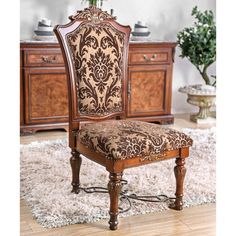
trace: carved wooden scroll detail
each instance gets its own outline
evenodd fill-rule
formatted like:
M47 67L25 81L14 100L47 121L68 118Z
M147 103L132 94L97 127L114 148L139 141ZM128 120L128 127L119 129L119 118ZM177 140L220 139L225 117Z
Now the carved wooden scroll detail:
M87 20L92 22L93 23L98 23L104 20L116 20L116 17L115 17L111 15L106 11L102 11L101 9L94 6L90 6L89 8L85 8L84 10L78 10L76 14L69 17L70 20Z

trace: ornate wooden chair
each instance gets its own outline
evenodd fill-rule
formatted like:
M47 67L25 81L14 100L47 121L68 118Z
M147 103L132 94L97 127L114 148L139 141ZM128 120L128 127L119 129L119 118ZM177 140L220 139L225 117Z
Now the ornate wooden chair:
M69 145L72 151L72 156L70 160L72 171L72 192L79 194L80 188L80 182L79 175L81 163L81 154L105 167L110 173L109 177L108 190L110 197L110 218L109 222L111 231L117 229L118 221L118 210L119 194L121 190L123 171L127 168L134 167L172 158L176 158L176 165L174 169L176 180L176 198L172 208L177 210L181 210L183 205L183 183L186 170L184 166L185 162L185 158L189 156L189 148L192 144L192 140L183 133L167 128L163 128L158 125L139 121L125 120L126 114L126 105L127 83L126 79L127 71L127 62L130 27L121 25L116 22L114 17L103 11L94 7L89 7L83 11L79 11L74 15L68 18L72 21L65 25L57 25L54 30L58 38L65 62L68 80L69 104Z

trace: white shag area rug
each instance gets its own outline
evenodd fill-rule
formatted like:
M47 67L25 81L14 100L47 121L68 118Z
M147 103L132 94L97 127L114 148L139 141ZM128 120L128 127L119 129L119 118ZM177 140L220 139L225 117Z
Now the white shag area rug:
M97 221L101 219L108 218L109 198L108 194L100 193L87 194L81 191L78 195L71 193L71 170L69 162L70 154L70 150L67 146L67 140L57 140L55 141L34 142L27 145L21 145L21 196L31 208L33 215L42 226L50 228L78 223L93 222ZM190 156L186 161L186 165L187 171L185 179L184 196L184 207L215 202L215 179L216 181L215 170L216 154L215 147L216 141L215 128L202 130L190 129L185 129L182 131L191 136L194 141L193 147L190 150ZM159 162L140 167L125 170L123 178L129 181L127 187L130 192L145 195L165 194L173 198L175 191L175 180L173 168L175 165L175 159ZM108 180L108 173L105 168L83 157L81 169L81 185L85 187L92 186L101 186L106 187ZM160 211L168 209L168 203L150 203L137 201L133 201L132 209L129 211L118 216L121 217Z

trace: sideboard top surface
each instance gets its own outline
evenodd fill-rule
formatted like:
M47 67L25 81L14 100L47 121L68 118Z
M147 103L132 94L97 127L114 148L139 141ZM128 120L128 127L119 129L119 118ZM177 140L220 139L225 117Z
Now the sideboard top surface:
M153 46L158 47L176 47L177 43L173 41L159 41L154 40L150 41L130 41L129 43L130 47L140 47L141 44L142 46L143 47L149 47L153 45ZM59 43L56 41L46 41L28 40L21 40L20 43L20 47L22 48L27 47L42 47L40 46L47 47L55 47L55 48L59 47Z

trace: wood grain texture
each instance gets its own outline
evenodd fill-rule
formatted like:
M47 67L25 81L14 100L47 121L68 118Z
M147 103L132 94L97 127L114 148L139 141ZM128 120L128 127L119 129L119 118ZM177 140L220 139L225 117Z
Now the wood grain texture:
M47 131L35 133L34 135L30 136L24 136L20 137L20 143L23 144L28 144L34 141L54 140L57 139L63 139L68 137L68 133L67 133L63 131L55 130L51 130L53 131ZM199 124L191 122L189 118L189 114L175 114L175 123L170 125L166 125L165 127L170 127L179 130L183 128L202 129L206 129L208 128L215 127L215 124Z
M173 123L174 119L171 113L172 84L173 56L175 44L156 44L155 46L152 44L140 44L138 48L136 44L130 44L129 58L128 81L128 94L127 117L130 119L134 118L151 122L156 122L162 124Z
M55 26L54 32L59 42L63 55L68 81L69 107L69 146L73 152L76 151L93 161L98 163L106 168L110 173L110 179L108 187L110 198L110 217L109 224L111 230L117 230L118 220L118 197L121 185L121 177L123 172L126 168L140 166L148 163L140 161L142 157L136 156L129 160L127 159L118 160L110 159L100 152L87 147L77 140L79 134L78 132L83 122L97 122L116 118L121 119L125 118L127 111L127 70L129 38L131 31L130 27L119 24L112 16L98 8L91 6L82 11L78 11L75 15L68 18L72 21L68 24ZM84 70L80 53L85 58L90 58L94 56L92 52L88 49L84 50L83 47L84 43L79 44L83 53L76 52L76 57L74 58L73 50L75 45L68 42L68 39L73 31L72 42L78 37L85 39L83 42L90 42L89 46L101 50L107 47L102 46L102 40L109 42L108 47L114 48L113 52L122 52L119 56L119 60L123 65L118 69L121 70L121 89L120 94L122 106L119 107L119 112L112 110L107 114L103 109L103 114L95 113L87 109L88 113L84 114L78 110L78 97L84 96L77 84L78 71ZM149 66L149 63L157 63L159 59L165 61L168 57L156 55L156 49L150 47L147 53L154 51L150 59L147 55L143 55L143 59L147 65L141 69L135 71L134 77L131 79L129 93L130 89L137 89L134 95L138 101L137 95L146 91L146 93L141 95L139 102L142 101L142 114L151 110L150 115L157 115L158 112L169 111L170 105L169 100L171 97L171 76L166 73L170 65L157 65L153 68ZM163 161L167 159L180 157L181 150L189 147L180 146L170 151L166 150L162 152ZM77 188L79 184L78 171L74 171L79 168L75 166L75 162L71 162L73 171L72 176L73 192L78 193ZM91 44L95 27L101 35L105 34L99 43L95 44ZM99 67L106 67L107 62L100 60ZM97 79L96 71L90 70L90 75ZM110 30L119 32L120 36L109 34ZM92 94L97 92L94 88L98 84L92 85ZM123 44L119 44L117 40L121 36ZM97 133L101 133L101 139L106 138L102 135L103 131L102 129ZM79 29L83 29L85 24L87 29L84 33ZM83 74L79 75L79 79L83 78L85 71ZM89 84L88 78L82 81ZM148 161L153 162L157 161L155 158ZM108 57L108 61L112 62L112 59ZM98 93L93 96L97 98ZM73 63L74 60L80 63ZM172 63L169 59L168 63Z
M53 123L49 123L33 124L21 125L20 128L20 135L22 136L35 134L38 131L45 131L43 132L54 130L63 130L68 131L68 122L55 122Z
M82 160L80 153L73 149L71 153L72 155L70 159L70 163L72 170L72 184L71 182L73 189L72 187L72 192L77 194L81 191L79 190L80 182L80 171Z
M22 69L23 61L23 52L24 51L20 50L20 125L24 125L24 103L23 98L24 90L23 86L24 88L23 83L23 67Z
M151 112L151 113L156 112L163 113L165 109L165 93L166 75L166 71L162 70L140 71L133 71L130 68L130 83L129 114L136 115L139 113L143 113L140 115L145 115Z
M103 220L98 222L87 224L76 224L58 228L51 229L47 229L38 224L32 216L30 209L25 203L24 200L21 200L21 213L20 226L21 236L76 236L78 235L83 236L87 235L106 236L114 235L118 236L122 235L131 236L138 235L152 236L156 235L173 236L197 236L201 235L208 236L215 236L216 220L216 209L215 204L210 204L188 208L183 211L174 211L170 210L162 212L148 214L128 217L118 219L121 227L116 231L109 231L107 228L107 220Z
M39 50L31 49L26 49L24 55L24 65L27 66L56 66L54 65L60 66L64 66L64 64L63 57L62 57L60 49L51 49L47 50L43 49Z
M157 116L169 115L168 119L173 121L173 117L171 114L171 97L172 89L171 84L172 70L172 66L166 65L154 65L150 66L129 66L128 89L128 103L127 118L135 118L139 117L144 120L149 121L155 121ZM162 123L161 119L156 120Z
M110 198L110 208L109 213L110 217L109 222L109 226L111 230L117 230L118 220L119 208L118 210L119 204L119 195L121 191L122 186L121 182L122 178L122 173L110 173L109 176L108 190Z
M21 135L32 134L39 130L64 129L68 130L68 126L67 87L67 81L64 66L64 64L60 49L57 43L48 43L44 42L40 43L22 43L20 44L21 60L22 61L20 70L21 74L21 88L20 92L21 102L21 125L20 127Z
M68 117L68 105L67 84L66 75L63 69L52 69L48 70L36 69L25 69L25 100L26 104L25 109L25 123L28 124L41 123L45 123L61 121L67 121Z
M170 58L169 53L168 51L164 52L161 52L155 49L151 51L147 51L130 53L129 58L129 63L132 64L156 64L169 63L169 58Z
M20 205L21 209L20 214L20 236L72 236L99 235L116 236L124 235L128 236L139 235L152 236L156 235L173 236L197 236L201 235L208 236L215 236L216 218L216 204L210 204L186 208L182 211L176 211L170 210L149 214L128 217L119 219L120 223L120 227L119 230L112 232L107 229L107 220L104 220L89 224L75 224L59 228L49 229L44 228L36 222L32 215L30 208L26 204L24 200L20 200ZM67 138L67 133L60 131L49 131L45 132L40 132L30 136L24 136L20 138L21 144L27 144L33 141L55 140L56 139ZM185 128L199 128L203 129L215 126L214 124L206 125L200 125L189 121L189 114L178 114L175 118L175 124L167 126L178 129Z
M186 172L185 163L185 159L181 157L182 158L177 158L175 164L176 162L176 167L175 165L174 170L176 181L176 192L175 194L176 198L174 203L169 206L171 209L182 210L183 208L183 191L184 193L183 186L184 180ZM188 149L185 149L185 151L187 150L186 157L189 155L189 151ZM180 151L183 153L185 152L182 150Z
M138 69L143 76L143 80L139 79L139 84L132 81L131 90L135 92L137 100L132 99L132 104L129 103L126 90L123 91L125 96L125 106L127 118L131 118L153 122L157 122L161 124L169 123L173 123L173 115L171 115L171 94L173 53L176 43L169 43L165 42L157 43L150 42L144 43L139 42L133 43L131 42L129 46L129 67L128 80L130 77L130 72L133 72L134 67ZM20 44L21 55L20 84L21 87L20 92L20 107L21 129L22 133L27 132L27 127L29 132L45 129L59 128L56 124L68 122L68 120L64 116L62 110L64 110L64 104L60 104L61 100L64 103L60 92L58 99L54 98L54 104L57 106L51 106L42 108L38 105L34 105L32 106L40 110L38 118L35 110L33 117L29 117L29 109L28 105L32 102L27 97L29 98L27 89L26 80L30 78L36 78L36 76L33 72L32 76L26 73L27 70L33 71L37 69L41 70L37 73L41 74L42 82L45 75L45 81L50 81L50 87L52 87L53 80L55 79L54 86L56 90L57 85L61 88L57 88L57 91L62 91L62 94L68 93L66 86L61 86L62 77L56 72L60 79L56 79L55 69L57 68L61 70L61 74L65 76L65 71L62 70L64 63L59 44L54 42L48 43L49 42L25 43ZM163 66L165 71L167 65L169 68L166 72L166 87L164 92L151 91L152 82L149 86L150 79L144 77L149 74L148 70L153 66L157 66L156 71L160 69L158 66ZM145 103L140 97L139 93L144 95L147 104L142 111L141 104ZM148 93L143 90L146 85L152 96L148 96ZM136 106L138 111L130 110L129 106ZM44 96L45 101L42 103L47 104L51 98L47 98ZM40 93L42 93L41 84L36 82L34 84L38 83ZM153 87L163 87L160 83ZM57 111L53 110L49 111L50 108L59 110ZM165 104L162 110L161 108L161 104ZM33 105L37 103L37 101L33 101ZM163 93L164 98L159 94ZM148 109L149 106L154 112ZM65 123L61 127L65 128ZM37 98L41 96L36 95ZM56 113L60 114L58 117ZM54 125L50 126L49 123ZM64 87L64 91L61 90ZM145 55L147 59L144 58Z

